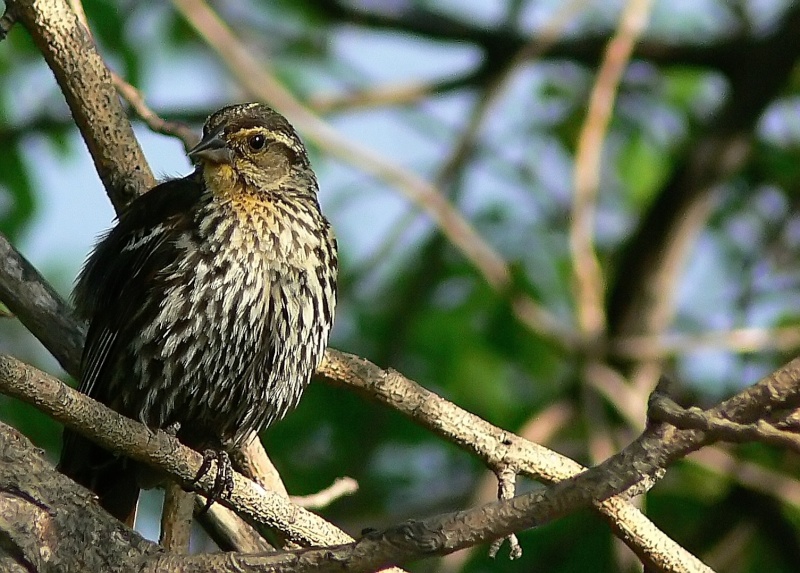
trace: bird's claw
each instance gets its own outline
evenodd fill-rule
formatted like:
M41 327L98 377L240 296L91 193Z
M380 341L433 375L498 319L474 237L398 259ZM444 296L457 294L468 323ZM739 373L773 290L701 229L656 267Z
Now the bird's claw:
M214 502L224 498L228 498L232 495L234 486L233 477L233 470L229 455L225 451L209 449L204 452L203 457L203 461L194 480L195 484L208 474L214 461L216 461L216 473L213 486L208 493L207 502L200 512L200 516L206 513Z

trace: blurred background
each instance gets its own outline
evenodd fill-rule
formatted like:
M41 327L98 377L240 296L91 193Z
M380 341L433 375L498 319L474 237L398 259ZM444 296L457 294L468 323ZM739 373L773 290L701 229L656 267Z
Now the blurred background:
M233 102L265 98L296 123L311 149L325 211L337 231L341 255L340 303L332 346L392 368L493 423L590 465L623 448L643 427L647 395L663 373L684 400L706 407L756 380L792 357L800 345L800 67L800 3L780 0L417 0L226 0L214 1L86 0L83 8L108 66L141 91L150 107L161 116L199 128L209 112ZM351 533L492 500L497 485L480 462L388 409L316 382L296 412L262 436L292 495L314 493L344 474L358 480L360 490L319 511ZM0 47L0 229L65 296L96 237L112 224L114 213L52 75L24 30L18 25ZM657 525L715 569L727 571L795 571L800 560L800 461L784 451L757 445L707 448L673 467L642 504ZM519 535L525 555L518 561L489 560L486 547L412 565L413 571L635 571L635 561L596 514L586 511ZM191 170L180 140L156 134L134 117L136 130L152 168L161 177L182 176ZM61 427L33 409L0 395L0 415L57 458ZM0 349L64 378L57 364L22 326L10 317L0 319ZM324 124L304 120L268 82L254 86L253 76L225 54L232 44L214 32L214 22L228 25L237 43L271 80L284 88ZM475 230L465 235L431 218L431 190L427 181ZM150 494L137 528L156 538L158 494ZM331 127L338 139L325 138L318 125ZM521 491L538 486L521 479Z

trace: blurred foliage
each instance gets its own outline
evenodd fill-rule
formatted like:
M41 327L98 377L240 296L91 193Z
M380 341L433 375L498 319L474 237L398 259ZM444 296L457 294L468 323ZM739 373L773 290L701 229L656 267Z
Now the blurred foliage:
M546 445L586 463L591 459L588 448L600 419L621 446L634 435L609 399L597 399L581 378L581 359L536 336L514 316L509 293L496 293L418 211L384 183L370 179L354 167L327 160L326 149L313 148L324 205L338 232L342 254L341 302L333 345L389 366L495 424L517 432L552 403L570 404L574 412L563 428L556 428ZM449 88L401 105L346 107L327 116L338 130L432 180L458 143L477 100L490 85L479 69L504 70L512 57L486 47L539 34L562 6L556 1L456 2L372 2L221 0L212 5L244 41L300 98L346 93L352 89L447 81ZM514 269L513 291L533 298L568 324L574 323L568 238L574 155L603 43L591 57L579 50L583 42L610 37L619 14L599 0L578 8L553 52L520 65L491 108L464 163L442 189ZM723 70L680 59L681 49L731 50L730 37L768 37L796 7L794 1L711 1L698 3L655 2L650 30L644 37L662 56L633 60L621 84L604 151L596 232L606 277L627 280L621 252L681 164L714 122L731 92L730 78ZM681 270L672 332L694 333L738 327L797 326L800 322L800 220L796 207L800 182L800 76L797 68L752 128L753 150L743 170L713 185L713 209ZM321 513L352 532L489 500L476 498L480 481L490 479L478 461L393 412L343 390L314 383L295 413L263 434L264 440L292 494L313 493L345 474L359 480L357 495L337 501ZM800 461L785 452L750 444L728 450L737 468L684 460L646 497L646 512L658 526L709 563L731 572L796 570L800 532ZM207 48L170 5L153 1L86 0L85 9L102 52L111 66L153 99L160 114L198 124L209 111L244 96ZM29 37L18 26L0 46L0 230L23 248L32 234L52 232L36 222L47 191L41 188L40 153L75 160L81 154L66 107ZM488 559L486 547L477 548L462 562L448 559L412 565L417 571L619 571L627 568L604 521L591 512L583 512L519 535L525 553L521 560ZM721 350L688 352L668 359L666 367L692 401L706 405L757 379L794 354L771 350L752 353ZM55 453L58 441L56 425L29 407L0 397L0 416ZM3 317L0 336L2 350L53 370L29 336ZM85 252L57 253L76 269ZM772 483L747 477L765 471ZM43 269L51 278L65 271L61 268ZM80 225L66 218L59 225Z

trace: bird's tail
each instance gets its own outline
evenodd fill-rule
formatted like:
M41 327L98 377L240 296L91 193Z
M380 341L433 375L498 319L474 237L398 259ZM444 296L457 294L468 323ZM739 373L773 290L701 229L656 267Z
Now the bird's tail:
M94 492L99 498L101 506L118 519L131 527L134 523L139 492L135 463L128 459L111 453L75 432L64 429L63 446L58 470L78 483Z

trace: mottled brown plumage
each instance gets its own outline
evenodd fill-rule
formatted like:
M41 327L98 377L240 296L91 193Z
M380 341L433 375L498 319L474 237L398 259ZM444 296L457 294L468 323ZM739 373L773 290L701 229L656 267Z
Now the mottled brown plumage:
M213 114L206 123L202 142L190 153L198 167L190 176L162 183L132 203L109 233L99 242L79 276L74 295L77 312L90 323L83 355L80 390L118 411L155 429L179 426L178 438L193 448L227 451L293 409L322 357L333 319L336 296L337 251L333 233L318 204L316 180L303 145L291 125L279 114L259 103L227 107ZM123 520L130 516L139 493L135 475L126 459L114 457L77 434L66 431L60 469L96 492L107 509Z

